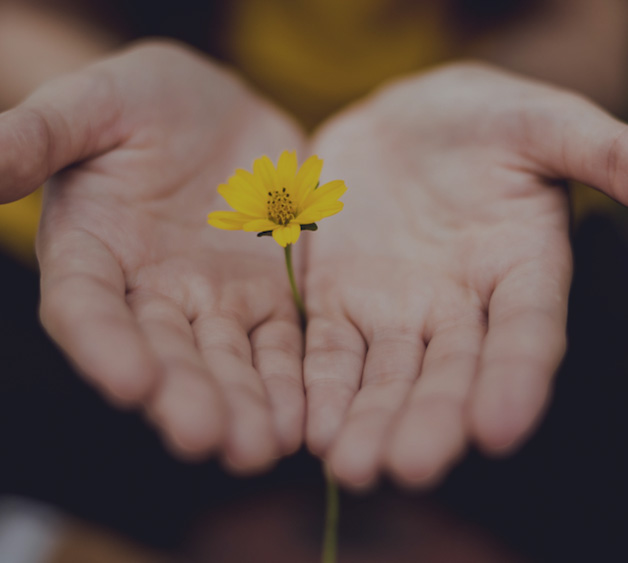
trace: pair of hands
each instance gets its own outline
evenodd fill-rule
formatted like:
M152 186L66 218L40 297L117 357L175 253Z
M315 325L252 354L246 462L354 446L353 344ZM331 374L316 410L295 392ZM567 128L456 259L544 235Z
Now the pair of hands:
M487 452L509 451L529 434L546 404L553 376L563 356L571 260L564 179L579 179L626 203L622 181L628 147L627 128L581 97L476 64L455 65L393 83L329 121L309 140L295 124L226 71L182 47L167 43L148 43L46 85L18 107L0 116L0 196L4 202L20 198L48 179L37 249L41 271L41 315L44 326L82 374L118 403L140 406L176 451L191 457L217 452L233 471L258 471L306 442L312 451L328 460L337 479L350 487L368 486L383 469L405 484L427 484L439 478L473 440ZM218 231L205 225L207 212L223 207L215 188L233 172L264 153L275 159L283 149L297 149L301 160L313 152L325 159L322 181L343 178L348 186L343 213L325 220L316 234L306 233L295 249L309 319L304 346L279 247L250 233Z

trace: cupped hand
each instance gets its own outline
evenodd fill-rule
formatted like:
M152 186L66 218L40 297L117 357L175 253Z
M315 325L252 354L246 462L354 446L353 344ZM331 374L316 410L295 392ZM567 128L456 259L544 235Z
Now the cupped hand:
M308 415L306 438L310 448L327 459L336 478L350 487L369 486L383 469L404 484L431 484L440 478L473 440L488 453L511 451L531 432L547 403L553 377L564 354L567 305L572 266L568 232L568 214L564 179L575 179L600 188L621 201L628 202L623 181L627 170L628 129L581 97L476 64L460 64L403 80L382 90L321 128L313 147L325 161L324 174L346 180L345 211L330 220L309 241L305 295L309 317L304 370Z
M297 127L227 72L183 47L163 42L140 45L78 73L49 83L17 108L0 116L0 190L4 201L16 199L57 173L47 186L37 249L41 271L41 315L44 326L82 374L120 403L141 405L175 450L191 456L217 451L236 470L249 471L267 466L275 457L299 447L303 426L302 337L279 248L266 239L257 240L249 233L224 233L206 225L206 213L221 206L215 187L240 166L246 167L262 153L276 158L282 149L301 148L302 136Z

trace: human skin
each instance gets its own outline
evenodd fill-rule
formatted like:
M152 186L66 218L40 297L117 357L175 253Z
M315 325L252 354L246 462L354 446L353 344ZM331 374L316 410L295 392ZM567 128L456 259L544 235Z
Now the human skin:
M287 147L301 152L302 137L297 127L279 111L247 90L232 74L178 44L163 42L139 45L83 71L48 83L22 104L0 116L0 190L3 202L20 198L54 175L47 185L37 247L41 273L41 317L45 328L81 373L117 403L141 406L175 451L189 457L218 453L232 470L246 472L266 468L276 457L294 451L302 441L304 402L301 371L302 338L297 314L292 304L282 253L276 245L239 233L221 232L206 225L207 213L222 204L215 188L238 167L265 153L275 157Z
M451 65L393 83L324 125L311 146L326 160L325 174L346 180L345 211L308 240L305 292L309 316L304 367L308 419L307 442L312 451L328 459L334 477L347 486L368 487L384 469L405 485L427 485L439 480L472 442L493 455L512 451L531 433L549 399L552 381L566 348L565 328L571 269L565 178L595 186L626 205L625 177L628 170L628 128L581 96L476 63Z
M425 484L438 479L473 440L490 452L510 451L532 430L546 401L551 378L564 348L564 322L570 262L561 179L577 178L624 200L613 182L592 172L621 164L621 142L608 149L624 127L578 96L474 67L453 67L442 73L420 75L328 122L310 146L291 122L227 74L180 47L154 44L141 47L45 87L19 108L0 117L0 189L4 201L20 198L66 165L76 164L50 181L38 248L42 273L42 320L80 372L118 402L142 407L177 452L193 457L217 452L233 468L244 472L267 467L275 457L299 446L304 421L300 342L281 258L271 244L234 233L211 233L202 220L217 202L212 187L263 152L275 157L283 148L301 148L300 153L317 152L326 159L325 174L348 181L347 209L299 245L308 262L304 284L312 321L308 330L305 382L308 392L308 445L329 460L338 479L349 486L366 486L386 469L407 484ZM507 281L528 300L518 305L525 314L546 310L544 329L531 322L510 333L511 352L536 357L545 330L539 365L529 377L513 356L501 360L518 365L511 377L487 377L486 354L495 320L496 297L509 294ZM207 339L231 326L234 330L207 358L191 335L206 318L217 319ZM551 286L555 300L547 308L527 286L533 288ZM525 142L512 131L534 115ZM457 337L463 350L432 361L440 345L448 355ZM200 210L202 216L189 230L181 217ZM384 251L389 265L401 273L392 277L381 264ZM512 105L505 107L501 90L505 80ZM546 109L530 114L530 96ZM354 358L342 374L337 358ZM548 221L523 220L541 210ZM490 109L492 131L479 116ZM342 331L350 319L360 330ZM540 243L542 233L552 233L547 246ZM331 313L334 298L344 314ZM455 379L447 361L463 374ZM577 124L587 133L573 134ZM513 198L511 186L523 191ZM213 289L201 295L199 285ZM430 362L445 366L427 370ZM493 349L509 349L498 341Z
M14 106L45 82L60 75L77 70L114 50L122 41L113 31L105 29L95 21L88 21L85 17L79 18L70 0L55 0L51 2L32 0L0 0L0 76L2 80L0 87L0 111Z

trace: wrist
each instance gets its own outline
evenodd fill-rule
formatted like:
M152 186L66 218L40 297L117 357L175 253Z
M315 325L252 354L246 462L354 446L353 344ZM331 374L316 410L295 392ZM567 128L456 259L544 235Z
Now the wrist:
M27 96L44 82L57 76L77 69L105 55L119 43L119 39L99 29L95 29L82 20L74 19L68 15L11 4L1 4L0 9L0 111L14 106Z

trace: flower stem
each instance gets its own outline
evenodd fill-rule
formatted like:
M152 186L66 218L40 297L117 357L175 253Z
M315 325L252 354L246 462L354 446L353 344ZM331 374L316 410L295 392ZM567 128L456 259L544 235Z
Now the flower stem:
M323 542L322 563L336 563L337 559L338 529L339 513L339 498L338 489L327 468L325 466L326 494L326 510ZM285 254L286 266L294 301L299 313L301 321L303 327L305 327L307 320L306 310L295 280L292 262L292 245L288 244L285 248Z
M326 508L325 525L323 541L322 563L336 563L337 557L338 531L339 513L339 496L337 486L330 474L329 470L325 466L326 494Z
M295 279L292 262L292 245L288 244L285 248L285 257L287 270L289 279L294 301L299 313L302 325L304 326L307 318L304 304L295 281Z

